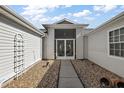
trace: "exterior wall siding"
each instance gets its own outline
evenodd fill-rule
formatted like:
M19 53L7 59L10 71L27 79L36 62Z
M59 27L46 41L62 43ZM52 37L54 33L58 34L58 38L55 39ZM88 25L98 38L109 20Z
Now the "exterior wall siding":
M101 29L100 29L96 32L89 35L88 38L88 59L105 68L114 73L123 77L124 77L124 58L111 56L109 54L109 46L108 31L111 31L121 27L124 27L124 17L121 17L121 18L115 21L114 21L110 24L106 26Z
M42 57L42 50L41 52L42 47L41 42L42 44L42 38L41 40L40 36L37 36L30 33L28 33L24 30L21 30L14 26L11 26L5 23L3 23L1 18L0 17L1 22L0 20L0 84L7 80L13 76L15 75L14 70L14 38L16 34L21 34L23 36L24 44L24 67L26 68L33 64L39 59ZM7 23L9 23L8 21Z

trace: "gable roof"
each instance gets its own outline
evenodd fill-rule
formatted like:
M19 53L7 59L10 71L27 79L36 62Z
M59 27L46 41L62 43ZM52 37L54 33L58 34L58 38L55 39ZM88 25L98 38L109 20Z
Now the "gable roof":
M74 28L81 27L85 28L90 24L80 24L72 21L68 19L64 18L64 19L58 21L52 24L42 24L43 27L47 30L48 27L51 27L58 28L64 27L67 28L65 27L70 28L68 27Z
M64 19L58 21L52 24L78 24L68 19L64 18Z

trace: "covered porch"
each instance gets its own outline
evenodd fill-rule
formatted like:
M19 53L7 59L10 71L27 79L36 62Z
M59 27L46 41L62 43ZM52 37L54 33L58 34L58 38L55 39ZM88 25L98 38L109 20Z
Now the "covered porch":
M44 28L46 29L45 32L46 36L43 39L43 54L42 58L45 59L83 59L87 56L84 55L84 53L86 49L84 49L86 44L83 43L87 43L83 41L87 38L84 39L84 33L90 31L90 29L85 30L87 29L85 28L89 25L87 24L79 24L71 21L67 19L63 19L55 23L51 24L43 24Z

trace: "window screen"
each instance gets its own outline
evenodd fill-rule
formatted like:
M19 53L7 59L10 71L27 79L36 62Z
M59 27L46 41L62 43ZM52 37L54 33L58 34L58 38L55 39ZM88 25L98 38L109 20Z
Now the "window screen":
M72 39L76 37L76 29L55 29L55 38L61 39L59 38L63 39L61 38L68 39L66 38L70 39L68 38Z

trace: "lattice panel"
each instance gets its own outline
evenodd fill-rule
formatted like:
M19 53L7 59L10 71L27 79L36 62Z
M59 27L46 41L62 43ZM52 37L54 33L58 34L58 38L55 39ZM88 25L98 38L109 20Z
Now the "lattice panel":
M22 71L24 68L24 43L23 38L21 34L17 34L16 36L15 34L14 43L14 72L18 74L18 73L22 72Z

